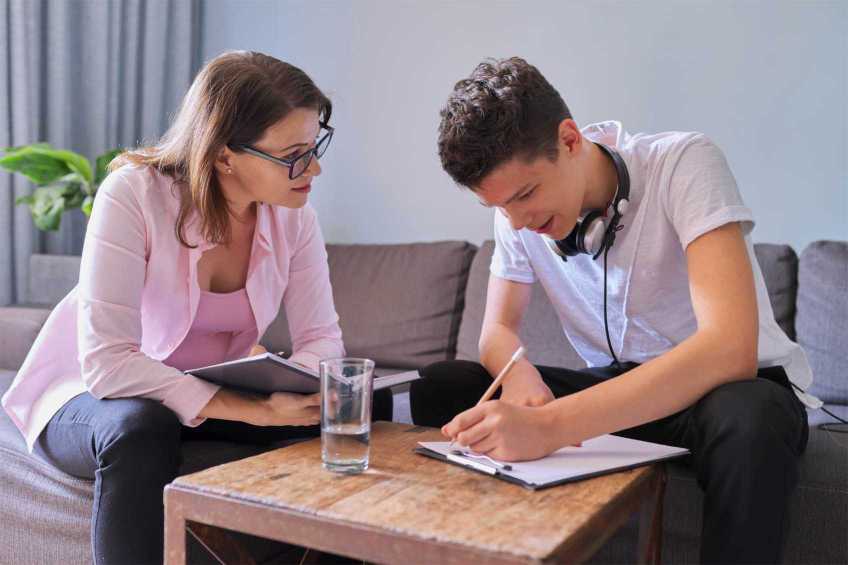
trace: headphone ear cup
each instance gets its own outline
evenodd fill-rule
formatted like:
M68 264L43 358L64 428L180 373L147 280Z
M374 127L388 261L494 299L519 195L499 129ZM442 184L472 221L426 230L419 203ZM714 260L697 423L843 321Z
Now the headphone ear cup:
M581 222L578 221L572 230L564 239L556 241L556 244L560 251L567 256L575 256L581 253L577 243L579 233L581 229Z
M576 237L576 246L580 253L584 253L594 255L600 250L603 244L606 227L603 220L603 213L594 209L586 215L580 225L580 229Z

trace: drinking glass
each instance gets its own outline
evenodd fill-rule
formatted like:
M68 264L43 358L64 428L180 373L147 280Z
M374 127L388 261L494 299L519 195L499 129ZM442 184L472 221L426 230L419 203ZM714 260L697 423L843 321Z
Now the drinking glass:
M322 461L324 468L334 472L350 474L360 473L366 470L369 464L370 432L374 363L371 359L353 358L323 359L319 364L319 369L321 388L321 427Z

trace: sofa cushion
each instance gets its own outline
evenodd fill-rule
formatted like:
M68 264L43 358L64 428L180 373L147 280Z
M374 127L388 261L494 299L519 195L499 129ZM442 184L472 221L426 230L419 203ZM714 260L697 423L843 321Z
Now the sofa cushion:
M814 375L814 384L809 391L828 404L848 406L848 322L848 242L820 241L811 244L803 251L800 258L796 326L798 342L806 352ZM830 419L825 414L813 413L811 422Z
M775 319L780 326L790 339L795 339L795 323L798 268L798 257L794 250L788 245L759 243L754 245L755 254L762 272Z
M26 356L43 324L49 315L50 311L45 309L21 307L0 307L0 369L15 370L19 368Z
M93 481L72 477L28 453L22 436L3 410L0 410L0 514L0 563L14 563L24 565L46 563L91 563L90 525L93 500ZM268 449L267 447L219 441L185 441L182 447L181 475L257 454ZM239 535L251 555L265 559L280 549L281 545L249 536ZM14 379L15 372L0 370L0 397ZM188 562L212 563L190 538L190 552L202 558Z
M476 248L467 242L443 242L394 245L327 245L331 283L344 340L348 354L371 358L379 365L403 368L418 368L436 361L454 358L468 272ZM291 351L291 340L284 309L263 337L262 343L270 350Z
M582 368L586 365L571 346L564 334L560 321L540 284L536 283L533 287L531 301L525 314L519 334L522 341L528 349L527 357L533 364L574 368ZM478 343L484 314L489 275L489 267L495 243L490 240L484 243L474 257L468 280L457 348L457 359L479 361Z
M0 406L0 451L4 450L24 453L26 450L26 445L23 436L8 417L5 411ZM14 379L16 373L13 371L0 369L0 396L4 395ZM1 462L3 457L0 457Z

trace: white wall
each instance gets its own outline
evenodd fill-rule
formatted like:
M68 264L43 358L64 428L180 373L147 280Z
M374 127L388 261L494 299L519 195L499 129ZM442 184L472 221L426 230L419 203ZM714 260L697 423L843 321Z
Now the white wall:
M325 172L312 195L328 242L399 242L457 239L479 242L491 236L491 212L479 206L473 196L458 189L440 168L435 145L439 109L456 80L465 77L482 58L520 55L538 67L560 91L579 124L606 119L620 119L629 131L695 130L705 132L724 149L745 199L758 221L753 240L790 243L798 250L815 239L848 239L848 86L848 1L595 1L565 2L467 1L462 2L369 0L321 2L242 0L217 0L204 3L203 54L206 60L227 49L258 49L302 67L333 100L337 134L324 162Z

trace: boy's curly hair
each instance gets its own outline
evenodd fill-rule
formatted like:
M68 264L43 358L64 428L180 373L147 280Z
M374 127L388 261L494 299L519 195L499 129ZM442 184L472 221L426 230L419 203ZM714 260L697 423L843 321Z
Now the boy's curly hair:
M499 165L516 157L529 161L543 155L552 161L557 158L557 131L561 121L571 117L570 111L560 95L535 67L518 57L500 60L489 59L479 64L468 78L458 81L440 114L438 150L443 168L458 184L475 190L480 181Z

